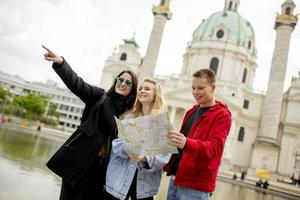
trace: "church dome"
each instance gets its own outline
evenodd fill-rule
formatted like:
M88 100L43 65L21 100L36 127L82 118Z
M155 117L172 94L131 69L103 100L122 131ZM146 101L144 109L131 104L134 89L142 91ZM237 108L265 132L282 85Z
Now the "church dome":
M234 43L239 46L244 46L250 49L255 49L255 36L254 31L250 22L243 18L238 12L226 10L213 13L210 17L202 21L202 22L196 29L193 34L193 41L197 41L206 40L209 38L221 39L226 41L230 41Z

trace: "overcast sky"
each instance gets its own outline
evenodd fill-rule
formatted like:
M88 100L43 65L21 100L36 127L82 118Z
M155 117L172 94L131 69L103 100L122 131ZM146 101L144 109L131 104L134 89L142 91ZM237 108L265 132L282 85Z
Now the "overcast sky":
M145 54L153 22L152 5L161 2L157 0L46 0L0 0L0 71L20 76L29 81L40 81L44 82L49 79L62 83L52 69L50 63L43 59L44 50L40 46L44 44L66 58L76 72L88 82L95 85L99 84L105 60L110 56L116 46L123 43L122 39L131 37L135 31L136 39L140 47L141 56ZM191 40L193 32L204 18L208 18L213 12L223 10L225 0L171 0L171 10L174 16L166 24L155 73L159 75L166 75L180 72L182 65L182 58L187 42ZM251 23L256 35L256 45L258 52L258 66L254 85L255 89L265 90L267 86L268 74L270 69L275 39L275 31L273 27L276 13L281 11L281 5L284 0L240 0L239 13ZM285 89L289 84L292 76L296 76L300 68L300 25L298 24L292 35ZM297 7L295 13L300 13L300 0L294 0Z

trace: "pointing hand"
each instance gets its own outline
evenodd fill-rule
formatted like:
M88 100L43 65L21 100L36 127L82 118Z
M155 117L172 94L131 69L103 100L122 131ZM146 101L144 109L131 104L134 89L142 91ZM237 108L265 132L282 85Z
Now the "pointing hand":
M49 61L53 61L55 63L62 64L63 62L63 58L61 57L53 51L46 47L47 46L42 45L43 48L47 51L44 55L45 60Z

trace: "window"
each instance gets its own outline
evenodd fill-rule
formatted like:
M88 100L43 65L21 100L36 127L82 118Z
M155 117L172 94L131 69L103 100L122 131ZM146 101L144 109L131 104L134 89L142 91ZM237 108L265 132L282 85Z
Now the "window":
M218 30L216 34L217 38L221 39L224 35L224 31L221 29L219 30Z
M215 72L216 75L217 73L218 68L219 60L217 57L213 57L211 60L209 68Z
M244 132L244 127L240 127L240 129L238 135L238 139L237 140L241 142L245 141L244 140L245 130Z
M229 6L229 10L231 10L232 6L232 1L230 1Z
M245 100L244 99L243 108L248 109L249 107L249 100Z
M248 69L244 68L242 80L242 83L245 83L246 82L247 74L247 70Z
M127 54L126 53L122 53L120 59L121 60L125 61L127 58Z
M285 11L286 16L287 15L290 15L291 11L291 8L289 7L287 7Z
M249 42L248 40L248 49L251 49L251 45L252 45L250 40Z
M23 92L26 93L30 93L30 90L28 89L23 89Z
M81 109L77 107L75 112L78 113L80 113Z

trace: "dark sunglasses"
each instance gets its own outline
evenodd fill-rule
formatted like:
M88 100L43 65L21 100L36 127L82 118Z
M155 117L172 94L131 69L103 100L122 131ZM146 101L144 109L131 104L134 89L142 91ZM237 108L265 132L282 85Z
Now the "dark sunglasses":
M118 85L122 85L128 88L132 87L132 83L133 84L131 80L127 80L123 78L119 77L116 78L116 82Z

